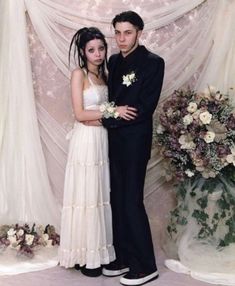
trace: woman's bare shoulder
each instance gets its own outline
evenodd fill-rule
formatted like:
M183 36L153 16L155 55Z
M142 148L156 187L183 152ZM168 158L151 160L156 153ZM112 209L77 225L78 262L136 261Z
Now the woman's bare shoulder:
M83 69L79 68L75 68L71 73L71 78L83 79L84 80L86 76L85 71Z

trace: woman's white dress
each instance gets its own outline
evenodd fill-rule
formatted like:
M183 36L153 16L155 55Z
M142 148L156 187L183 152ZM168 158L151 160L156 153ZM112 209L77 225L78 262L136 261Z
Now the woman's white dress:
M115 254L112 242L112 228L110 198L110 186L107 130L101 126L86 126L79 122L75 122L74 127L69 134L70 143L65 178L63 207L62 211L61 238L59 253L59 259L60 265L67 268L72 267L77 263L81 266L86 265L87 268L96 268L103 264L107 264L115 259ZM98 109L100 104L107 100L107 86L103 85L94 85L88 75L90 87L83 92L83 96L84 108L91 110Z

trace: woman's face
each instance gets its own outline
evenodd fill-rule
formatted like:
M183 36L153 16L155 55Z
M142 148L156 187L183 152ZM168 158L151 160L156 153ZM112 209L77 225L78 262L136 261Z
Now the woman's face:
M103 41L99 39L94 39L88 42L87 43L85 49L85 55L87 59L87 64L89 64L97 66L101 65L105 58L106 50Z

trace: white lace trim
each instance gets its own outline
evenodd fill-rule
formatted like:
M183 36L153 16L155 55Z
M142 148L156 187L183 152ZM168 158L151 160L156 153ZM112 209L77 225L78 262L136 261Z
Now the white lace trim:
M101 160L103 161L93 162L79 162L81 161L68 162L67 165L68 166L81 165L79 166L86 167L102 166L110 163L109 162L108 160Z
M110 202L102 202L104 203L100 203L95 205L87 206L77 205L63 206L63 210L66 209L70 209L70 208L72 209L77 208L84 209L84 208L88 209L97 208L108 206L110 206Z

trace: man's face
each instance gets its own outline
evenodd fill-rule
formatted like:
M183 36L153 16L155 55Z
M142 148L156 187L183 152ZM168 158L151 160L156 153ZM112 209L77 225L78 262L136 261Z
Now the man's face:
M115 26L115 38L118 46L121 52L124 57L128 55L130 53L138 46L138 42L139 38L141 35L142 31L138 31L137 28L130 23L128 22L117 22Z

